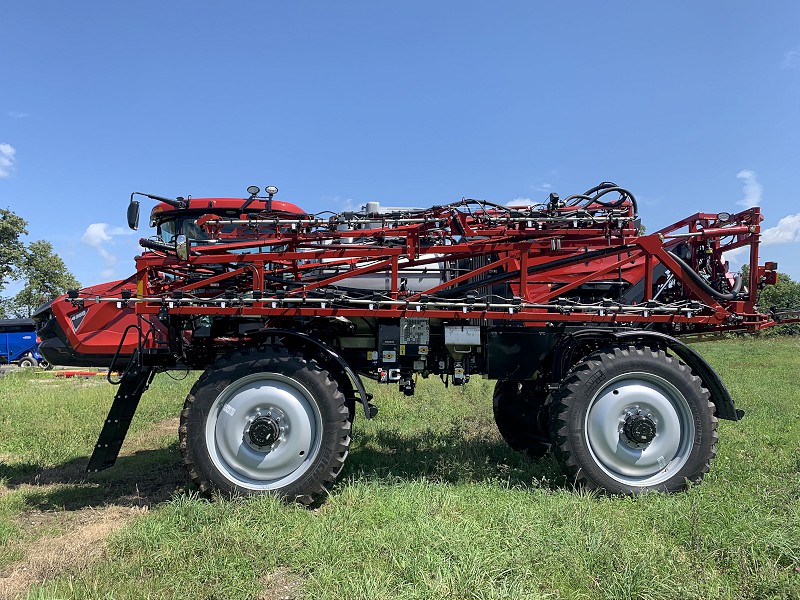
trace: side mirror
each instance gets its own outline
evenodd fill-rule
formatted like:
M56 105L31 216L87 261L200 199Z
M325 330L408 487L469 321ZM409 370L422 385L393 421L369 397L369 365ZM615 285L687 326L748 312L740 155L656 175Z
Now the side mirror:
M138 228L139 216L139 202L132 199L131 200L127 210L127 219L129 227L133 230L135 230Z
M175 249L177 257L181 260L184 261L188 260L191 249L191 244L189 239L185 235L181 234L176 237L175 242Z

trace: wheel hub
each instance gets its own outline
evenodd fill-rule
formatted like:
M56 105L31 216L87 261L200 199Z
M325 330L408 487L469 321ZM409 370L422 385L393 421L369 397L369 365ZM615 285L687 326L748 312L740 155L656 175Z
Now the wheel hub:
M249 437L250 442L253 446L262 447L270 446L276 442L279 438L281 433L280 427L276 420L271 417L263 416L259 416L252 422L246 432Z
M636 444L648 444L655 438L657 431L656 424L649 415L636 414L627 416L624 422L623 431L628 440Z

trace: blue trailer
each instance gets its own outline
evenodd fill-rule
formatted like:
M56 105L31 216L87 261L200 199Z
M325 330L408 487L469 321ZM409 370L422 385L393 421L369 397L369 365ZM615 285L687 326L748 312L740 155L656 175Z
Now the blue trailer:
M31 319L12 319L8 320L0 320L0 364L17 364L22 367L49 366L39 351L39 341L35 329L35 322Z

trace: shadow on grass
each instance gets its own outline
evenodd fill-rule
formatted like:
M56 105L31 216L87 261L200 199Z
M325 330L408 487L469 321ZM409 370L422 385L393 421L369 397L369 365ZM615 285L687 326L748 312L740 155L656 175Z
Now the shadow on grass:
M88 475L85 470L88 463L88 457L81 457L56 466L43 469L37 465L28 463L9 465L0 464L0 479L5 479L8 490L24 489L24 502L30 507L42 510L73 510L110 504L133 507L150 507L166 501L185 488L189 480L179 455L176 442L167 448L138 451L130 455L120 457L110 470Z
M341 479L352 477L362 480L417 480L422 479L452 483L476 483L490 481L503 481L512 486L563 489L567 484L555 460L550 456L535 460L514 451L503 443L488 437L469 437L456 428L448 432L426 431L412 435L389 431L357 434ZM114 467L97 474L86 474L87 457L78 458L57 466L43 469L33 464L0 465L0 479L4 479L9 490L22 489L25 503L31 508L42 510L74 510L111 504L132 507L152 507L168 500L192 486L179 455L176 442L166 448L140 451L119 458Z
M514 451L503 442L487 437L472 437L465 435L457 426L450 431L425 431L411 436L392 431L379 431L375 433L361 433L356 435L343 475L365 480L379 478L410 480L423 479L453 483L477 483L489 481L503 481L513 486L559 489L570 487L554 457L549 454L542 458L532 458Z

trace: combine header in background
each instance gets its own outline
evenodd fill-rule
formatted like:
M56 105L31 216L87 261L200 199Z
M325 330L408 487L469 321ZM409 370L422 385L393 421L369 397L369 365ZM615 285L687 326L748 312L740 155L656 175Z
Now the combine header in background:
M765 328L776 322L757 308L758 290L776 281L776 263L758 267L759 207L734 214L699 213L657 232L643 236L634 195L610 182L564 199L553 193L545 204L513 208L474 198L424 209L383 208L375 202L356 212L307 214L293 204L272 199L278 189L250 187L248 199L173 199L144 195L159 202L150 215L158 237L140 240L145 252L136 258L136 274L128 279L69 293L37 312L43 355L56 364L124 368L114 402L89 464L90 472L113 465L139 400L157 371L176 369L205 369L184 403L180 426L180 448L191 476L203 492L246 493L269 491L307 503L322 495L339 474L347 455L357 406L370 418L377 414L361 378L396 384L405 395L413 395L417 377L439 376L445 384L463 385L475 374L495 379L494 415L501 434L513 448L537 457L552 449L570 476L588 486L616 493L679 489L702 478L716 452L718 418L738 420L741 416L720 378L699 354L678 339L680 335ZM751 254L748 281L728 272L722 253L745 245ZM139 216L138 193L132 195L127 220L135 230Z

